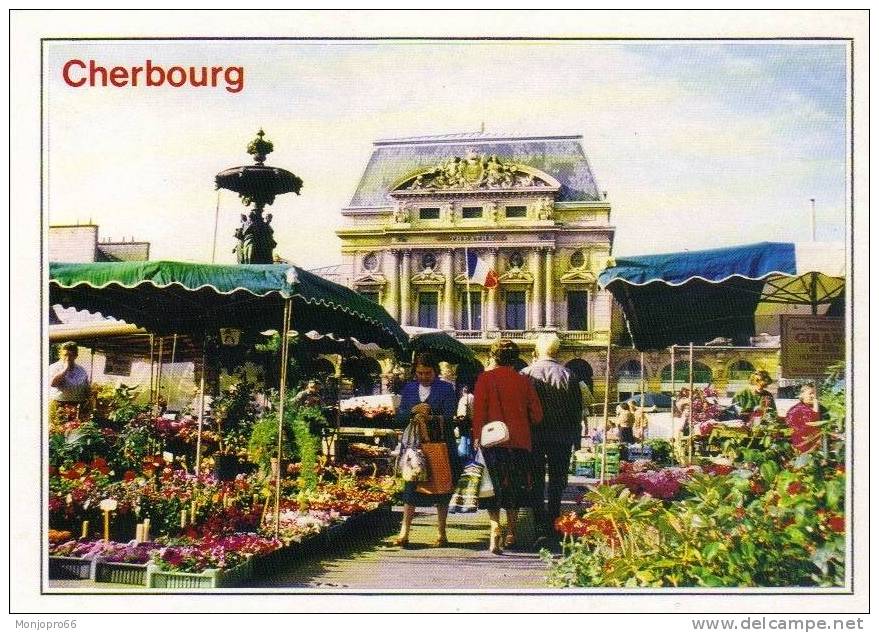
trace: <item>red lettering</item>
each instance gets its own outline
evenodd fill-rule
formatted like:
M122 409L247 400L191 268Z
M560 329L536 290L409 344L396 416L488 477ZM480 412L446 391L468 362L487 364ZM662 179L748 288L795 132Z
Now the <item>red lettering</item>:
M131 79L131 86L137 86L137 77L139 73L143 71L143 67L136 66L132 68Z
M83 69L85 69L86 65L82 60L76 59L70 59L64 66L62 72L62 76L66 84L72 87L81 87L86 81L85 77L78 81L75 81L70 78L70 70L72 66L78 66Z
M116 66L111 69L109 75L111 84L117 87L123 87L127 85L128 73L127 68Z
M230 67L226 69L224 77L227 84L225 88L229 93L236 93L241 91L244 86L244 67Z
M166 77L169 84L174 87L180 87L186 83L186 72L182 67L174 66L168 69ZM175 80L172 75L176 74L179 75L179 79Z
M89 68L90 72L89 83L90 87L94 87L96 83L95 79L96 75L100 74L102 78L101 83L102 87L107 87L107 72L105 68L96 64L94 60L90 60Z
M223 71L223 67L212 67L211 70L212 76L211 83L211 87L217 87L217 78L219 74Z
M146 85L149 87L155 87L160 86L164 83L165 77L165 72L161 66L153 66L152 61L148 59L146 62ZM153 78L153 72L158 72L159 79L155 80Z

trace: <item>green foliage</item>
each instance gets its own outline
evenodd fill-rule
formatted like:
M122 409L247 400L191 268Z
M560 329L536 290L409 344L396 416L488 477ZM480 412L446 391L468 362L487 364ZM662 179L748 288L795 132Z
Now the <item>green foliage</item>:
M156 454L161 450L162 440L156 429L153 418L146 415L140 415L128 423L118 434L116 460L124 468L135 470L140 469L146 457Z
M239 380L223 391L219 397L212 403L211 412L220 441L220 453L234 455L246 453L252 429L258 414L258 410L254 401L255 384L248 382L243 374Z
M107 419L115 428L121 428L133 420L139 415L149 411L149 404L141 404L137 403L138 391L135 386L128 386L124 384L120 384L113 392L106 405L109 411L107 415Z
M324 419L318 407L302 407L296 411L293 421L293 429L300 462L300 489L305 492L311 492L317 487L318 479L317 463L320 450L320 440L310 432L311 422L319 420L322 424Z
M655 438L644 441L644 445L649 447L652 452L651 460L660 464L670 464L672 461L672 444L667 440L659 438Z
M686 494L681 501L664 502L645 496L635 496L624 486L599 486L587 493L588 510L581 516L564 516L557 525L565 535L562 559L545 558L550 567L549 580L553 586L670 587L749 587L804 586L843 587L845 580L845 489L844 445L845 393L837 380L823 390L822 401L831 419L824 422L829 448L795 456L787 436L775 419L764 420L757 436L745 439L730 438L724 452L734 457L737 467L727 474L694 474L684 485Z
M258 464L264 473L269 473L271 464L271 459L277 455L278 417L277 412L270 412L263 415L253 426L247 448L248 457L251 462ZM282 459L295 459L295 444L292 421L292 417L285 415L287 423L283 427L282 450Z
M50 438L50 462L57 467L66 463L79 462L90 462L96 457L102 457L108 454L110 447L106 437L99 427L92 420L83 423L66 435L53 434Z

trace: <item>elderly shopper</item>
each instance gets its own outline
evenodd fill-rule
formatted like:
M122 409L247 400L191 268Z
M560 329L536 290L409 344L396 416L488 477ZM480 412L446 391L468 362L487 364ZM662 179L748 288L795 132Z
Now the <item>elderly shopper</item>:
M579 383L573 373L555 358L561 343L557 334L541 334L536 341L537 360L520 372L531 380L539 397L543 412L543 422L532 430L532 503L539 537L551 536L554 523L561 513L561 496L567 484L568 472L572 451L579 448L581 438L582 408L582 397ZM547 504L544 508L544 483L548 474L546 496Z
M428 427L429 431L443 437L447 445L453 481L457 480L462 471L453 435L453 420L458 406L454 386L440 378L438 363L431 354L424 352L416 355L413 365L415 380L409 382L404 385L397 414L398 421L402 427L417 418L421 420L431 420L442 425L441 429ZM429 495L417 492L417 482L406 482L403 493L404 509L400 533L394 542L396 546L405 547L409 545L410 530L416 506L436 505L438 518L437 525L438 535L434 544L439 547L448 545L446 525L451 492L444 494Z
M473 438L475 448L480 446L483 427L492 422L503 422L509 432L506 441L482 450L487 470L494 488L495 496L480 500L480 506L488 510L491 525L489 550L495 554L501 554L500 508L506 509L507 531L504 544L508 548L516 545L517 516L520 507L529 501L532 440L532 427L540 423L544 413L532 380L516 372L513 365L519 360L519 349L511 339L501 339L492 344L490 352L494 366L480 375L475 387L473 407Z

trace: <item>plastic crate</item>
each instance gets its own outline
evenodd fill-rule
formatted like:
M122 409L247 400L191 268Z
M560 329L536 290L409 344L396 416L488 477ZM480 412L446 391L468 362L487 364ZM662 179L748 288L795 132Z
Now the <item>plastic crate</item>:
M199 573L192 573L165 571L152 564L147 566L146 579L146 586L150 588L175 589L209 589L242 586L253 577L253 560L249 558L245 563L229 570L209 569Z
M640 444L631 444L627 446L627 457L630 462L638 459L644 459L648 460L652 459L652 447Z
M135 585L146 586L147 564L140 564L116 562L110 562L98 559L95 565L95 582Z
M48 567L49 575L49 579L69 579L90 580L94 578L95 570L95 561L87 559L72 557L49 556L49 563Z

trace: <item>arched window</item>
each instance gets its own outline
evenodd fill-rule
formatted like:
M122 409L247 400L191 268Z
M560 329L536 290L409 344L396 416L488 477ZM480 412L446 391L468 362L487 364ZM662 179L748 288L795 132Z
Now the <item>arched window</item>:
M712 373L710 368L702 363L698 362L694 362L693 367L693 379L694 385L703 386L712 383ZM688 385L690 378L688 361L679 361L675 363L675 372L674 376L676 389ZM662 368L660 375L663 391L670 390L671 380L671 365L669 364Z
M729 365L729 381L742 382L747 383L751 374L755 371L755 367L749 362L745 360L739 360Z
M620 365L617 371L618 378L623 379L635 379L640 380L641 374L641 366L639 361L634 359L630 359Z
M624 400L641 391L641 365L639 361L635 359L629 359L621 364L617 369L617 386L618 396L620 400ZM648 378L645 374L645 383Z

